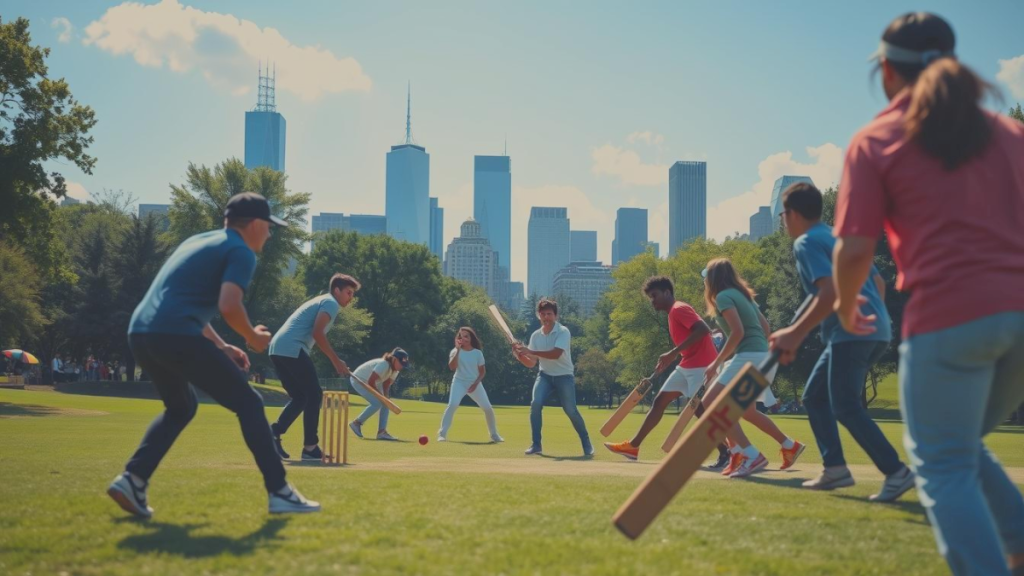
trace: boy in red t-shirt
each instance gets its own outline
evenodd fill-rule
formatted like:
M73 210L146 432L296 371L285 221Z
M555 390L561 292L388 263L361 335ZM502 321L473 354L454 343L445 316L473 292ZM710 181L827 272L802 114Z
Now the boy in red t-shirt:
M706 368L715 361L717 352L709 327L689 304L675 299L673 282L667 276L653 276L644 283L643 291L656 311L667 311L669 331L675 347L660 356L654 373L661 373L669 367L679 355L682 359L669 376L654 399L652 407L634 438L630 440L617 443L604 443L609 450L632 460L637 460L640 445L646 437L659 423L667 407L674 401L683 396L690 398L700 393ZM719 461L712 467L723 467L728 461L727 449L721 445ZM698 417L703 413L703 406L699 404L696 413Z

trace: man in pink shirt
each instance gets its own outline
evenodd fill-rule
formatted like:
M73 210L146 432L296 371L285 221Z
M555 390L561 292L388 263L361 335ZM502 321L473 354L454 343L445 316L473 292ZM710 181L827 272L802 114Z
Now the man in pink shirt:
M925 13L910 13L896 19L885 31L877 56L889 106L853 138L847 151L836 212L835 274L836 310L844 329L857 335L871 332L873 318L859 311L859 291L868 276L877 239L884 225L899 272L897 288L912 294L904 314L900 364L901 408L906 424L905 446L917 473L917 487L932 524L938 546L954 574L1024 574L1024 498L982 441L1024 398L1024 125L979 107L988 86L955 58L953 29L940 17Z
M700 393L706 368L714 362L717 352L708 326L689 304L675 299L673 282L667 276L653 276L644 283L643 291L657 311L668 312L668 323L670 335L675 347L660 356L654 373L662 373L680 356L681 361L664 383L638 432L631 440L615 443L604 443L609 450L632 460L637 460L641 443L660 421L667 407L674 401L682 396L690 398ZM723 467L728 461L727 447L721 446L718 467ZM696 413L698 417L704 412L700 405Z

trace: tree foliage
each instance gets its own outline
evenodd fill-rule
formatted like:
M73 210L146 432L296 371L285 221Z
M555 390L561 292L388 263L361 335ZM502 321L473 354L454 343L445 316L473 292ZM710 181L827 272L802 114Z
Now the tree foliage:
M26 348L37 333L43 329L47 322L42 312L40 286L41 278L22 249L4 242L0 242L0 348Z

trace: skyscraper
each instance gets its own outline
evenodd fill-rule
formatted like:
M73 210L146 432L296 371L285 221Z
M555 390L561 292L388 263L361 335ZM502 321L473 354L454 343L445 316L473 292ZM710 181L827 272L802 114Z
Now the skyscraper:
M571 242L570 259L573 262L593 262L597 261L597 231L570 231Z
M669 256L675 253L678 249L691 240L706 237L707 198L706 161L678 161L670 168L669 183Z
M276 82L276 69L272 76L268 74L260 67L259 73L258 100L256 107L245 114L245 147L244 161L246 168L251 169L265 165L276 171L285 171L286 120L276 110L275 86Z
M556 298L566 296L579 305L581 316L586 317L591 315L601 297L614 282L612 275L612 267L603 265L599 262L580 262L574 261L556 272L552 284L552 291Z
M321 212L320 214L312 216L312 227L313 239L311 245L315 244L315 239L318 234L332 230L338 230L355 232L362 235L386 234L386 220L384 216L378 215L370 215L334 213Z
M771 211L772 225L772 230L778 230L781 226L781 222L778 215L783 211L782 201L782 193L791 185L798 182L807 182L813 184L811 177L804 176L784 175L774 182L770 206Z
M648 210L639 208L619 208L616 213L614 251L612 264L616 265L629 260L636 255L645 251L648 243Z
M772 219L771 208L768 206L759 207L758 212L751 216L749 220L750 224L749 239L754 242L765 236L771 235L774 229Z
M484 288L490 298L494 300L499 300L498 287L498 268L496 258L496 254L492 249L487 239L482 236L480 224L471 218L461 224L460 236L456 238L449 244L444 262L444 271L446 275L469 283Z
M473 209L474 219L480 224L482 235L489 240L493 249L498 255L499 265L508 268L511 260L511 187L510 156L474 156L474 202Z
M411 132L411 88L407 102L407 118L405 143L391 147L391 151L387 154L386 171L386 191L385 214L387 221L387 234L397 239L430 246L429 163L429 156L424 147L414 144Z
M552 282L555 274L569 263L571 254L570 239L570 226L566 207L532 207L528 228L528 295L548 296L552 294Z
M429 250L443 263L444 256L443 233L444 209L439 207L437 198L429 197L430 205L430 243Z

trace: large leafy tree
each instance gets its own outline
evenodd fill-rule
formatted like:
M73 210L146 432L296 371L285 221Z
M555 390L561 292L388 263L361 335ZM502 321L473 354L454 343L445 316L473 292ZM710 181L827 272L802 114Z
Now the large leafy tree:
M1024 124L1024 110L1019 102L1015 108L1010 108L1009 113L1008 113L1010 117L1015 119Z
M93 110L75 100L65 79L50 79L45 61L50 49L32 45L28 19L20 18L12 22L0 22L0 207L0 237L12 236L16 241L23 242L48 229L52 211L45 200L46 194L60 197L66 194L65 178L58 172L47 173L44 162L59 159L72 163L87 174L91 173L96 160L85 153L93 138L87 135L96 122ZM42 258L50 254L33 252L33 257Z
M308 295L326 292L331 275L340 272L354 275L363 284L354 307L368 311L372 316L372 329L357 350L347 351L358 362L379 356L397 346L407 349L413 356L414 363L436 361L428 356L435 348L430 341L429 330L459 291L448 285L452 280L444 278L426 246L399 241L385 235L360 235L353 232L332 231L317 237L313 249L299 268ZM406 382L417 382L420 378L415 372L403 377Z
M26 254L21 248L0 241L0 348L26 347L46 324L41 305L41 279L35 268L30 264Z
M193 235L222 227L224 210L231 197L242 192L256 192L268 199L273 214L289 222L288 227L274 229L274 233L259 256L253 279L245 295L245 305L254 324L264 324L274 330L280 326L292 310L284 310L302 302L302 298L282 301L281 284L290 261L302 259L301 246L308 238L305 228L305 218L308 211L309 193L293 193L286 188L286 174L264 167L248 170L242 161L232 158L210 168L189 163L184 185L171 185L172 201L169 211L170 226L163 239L173 247ZM219 321L216 325L220 333L234 343L242 342ZM265 355L253 355L252 362L257 370L269 363ZM286 290L284 295L295 294Z

